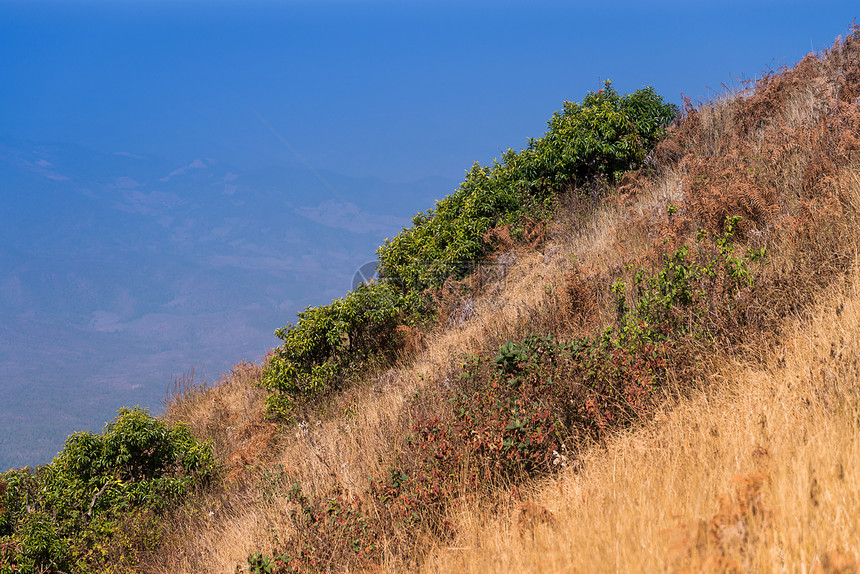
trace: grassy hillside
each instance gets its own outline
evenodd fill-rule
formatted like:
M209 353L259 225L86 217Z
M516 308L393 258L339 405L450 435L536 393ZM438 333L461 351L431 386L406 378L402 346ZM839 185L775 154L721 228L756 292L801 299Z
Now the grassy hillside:
M242 364L212 387L181 380L161 422L195 454L206 444L220 468L160 465L157 475L137 476L114 455L84 488L75 524L96 541L84 547L67 541L73 530L37 492L52 471L36 472L27 491L7 472L0 483L0 572L11 572L27 558L33 571L194 572L454 571L854 572L860 567L860 509L858 368L860 183L860 28L828 50L705 105L686 107L679 117L649 89L621 97L608 85L556 114L542 137L490 167L475 166L461 188L380 249L383 280L305 314L279 332L285 343L262 365ZM143 485L148 480L178 481L183 487L122 521L107 502L110 480ZM34 504L46 529L79 554L62 566L34 542ZM131 487L121 499L131 506L147 498ZM102 498L106 506L98 531L89 527ZM68 445L54 465L83 456ZM100 547L98 562L86 551Z

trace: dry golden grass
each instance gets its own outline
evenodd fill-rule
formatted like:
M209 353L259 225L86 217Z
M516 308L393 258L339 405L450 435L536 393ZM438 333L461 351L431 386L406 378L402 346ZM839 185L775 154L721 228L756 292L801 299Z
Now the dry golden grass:
M307 492L322 494L337 483L360 495L367 486L367 478L384 472L378 460L392 447L392 439L400 433L400 414L407 399L426 381L444 381L468 354L478 352L531 328L531 321L553 304L553 286L562 285L575 260L595 275L621 265L609 231L624 215L619 207L603 206L587 224L574 227L561 218L543 252L525 250L507 254L509 265L504 279L485 294L469 301L475 311L457 325L429 334L424 350L409 360L333 401L326 416L304 422L276 436L264 430L264 392L258 388L261 367L243 363L213 387L198 386L188 383L170 399L166 416L170 422L186 421L197 436L212 439L217 456L225 465L225 484L202 497L194 513L183 511L173 518L171 541L151 557L147 572L231 572L253 552L270 549L288 537L293 525L289 517L290 506L280 494L289 488L288 481L298 481ZM570 253L564 246L591 244L591 249ZM654 204L665 201L660 192L655 192Z
M256 387L260 368L245 364L214 388L189 391L170 408L167 415L189 422L199 435L214 437L220 458L227 461L231 482L202 498L197 511L175 517L174 546L154 557L150 572L232 572L250 553L274 548L291 533L290 506L280 494L298 480L307 491L321 493L337 483L361 495L368 477L381 475L379 458L387 453L400 429L399 415L407 398L426 381L443 380L465 356L534 327L533 320L558 311L557 301L546 287L561 284L572 268L588 269L588 278L608 277L631 258L616 248L620 240L646 251L654 237L653 218L665 213L666 206L679 200L679 175L669 174L639 196L634 208L605 204L587 224L574 226L560 218L544 253L521 252L498 289L474 300L475 314L458 325L430 335L424 352L332 403L328 417L309 421L278 436L276 445L266 442L266 450L251 448L251 458L243 457L242 431L262 422L262 393ZM627 539L629 546L650 548L651 563L665 569L670 550L697 531L678 529L679 522L712 517L719 508L719 495L730 490L735 474L756 472L756 465L738 462L751 460L757 444L706 450L691 441L729 432L720 422L743 411L725 395L702 397L670 407L639 433L618 437L610 448L586 453L577 469L539 493L540 506L528 510L529 501L517 502L499 518L480 506L462 509L460 528L465 535L458 545L470 550L433 553L426 563L443 571L594 569L614 570L614 560L624 556L607 550L605 541ZM587 548L565 528L592 534L594 562L571 563L572 549ZM759 386L762 373L751 373L745 385L756 390L759 411L765 408L773 387ZM618 563L622 570L649 571L631 567L643 559L634 554ZM703 459L711 451L734 458L734 466L718 458ZM650 466L631 468L630 459L642 455ZM594 308L606 316L610 302L608 297ZM670 447L673 432L686 437L684 443ZM679 451L693 458L682 472ZM540 517L543 507L555 513L550 521ZM389 569L398 569L399 560L389 555ZM602 483L614 485L614 491L599 490ZM687 507L674 506L682 498L690 499ZM589 503L565 508L565 504L582 502L583 495ZM620 238L615 235L622 227L629 232ZM659 520L647 515L647 508L659 515ZM645 490L650 485L667 495ZM736 424L746 426L751 415ZM682 487L692 489L679 498ZM607 505L608 498L623 506Z
M454 550L441 546L426 560L426 572L854 572L860 570L860 333L860 272L856 271L850 281L826 291L812 318L791 326L783 343L762 368L723 362L713 370L713 385L693 398L668 406L642 429L614 437L604 448L585 453L580 462L557 478L536 485L531 502L512 501L506 510L495 515L480 507L463 508L459 517L461 533ZM552 520L541 519L542 510L552 512Z

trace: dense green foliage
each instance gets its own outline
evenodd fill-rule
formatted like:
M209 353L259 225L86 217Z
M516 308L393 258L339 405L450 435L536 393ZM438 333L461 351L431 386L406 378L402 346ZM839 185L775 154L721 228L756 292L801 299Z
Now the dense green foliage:
M63 449L52 462L33 471L27 468L0 473L0 573L57 571L86 573L107 571L109 567L129 566L126 552L153 544L157 536L155 516L173 502L208 479L214 471L214 459L209 446L198 442L184 424L170 427L138 407L121 410L113 421L107 424L103 433L80 432L69 436Z
M678 115L677 107L662 100L650 87L622 97L607 82L603 89L588 94L581 104L566 102L548 123L549 130L518 153L510 149L492 167L475 164L455 193L439 201L434 208L415 215L411 225L378 249L382 281L360 288L326 306L309 308L299 314L299 321L275 332L284 341L274 354L264 374L263 386L271 391L268 401L269 414L288 421L297 403L304 402L344 386L352 375L393 356L399 342L393 328L404 322L419 322L433 312L428 290L438 288L450 277L460 278L469 273L473 265L493 248L484 240L487 230L509 223L517 233L529 221L546 218L555 199L563 191L597 180L615 181L622 172L642 166L647 153Z
M483 240L484 233L490 228L507 223L521 225L526 218L537 216L561 191L599 179L614 181L624 172L641 166L648 152L678 115L678 107L664 102L650 87L622 97L607 82L603 89L588 94L581 104L565 102L563 110L555 113L548 124L549 129L541 138L530 140L528 147L518 153L510 149L491 167L473 166L456 192L437 203L434 208L416 215L411 226L379 248L378 252L384 276L398 282L408 291L417 293L428 287L439 286L448 277L469 268L462 265L484 256L487 248Z
M390 282L363 284L329 305L308 309L298 314L298 323L278 330L275 334L284 341L271 358L263 378L263 385L274 392L268 397L268 411L284 420L288 420L295 401L310 399L341 387L357 367L361 367L368 360L379 359L386 350L391 350L396 342L396 328L404 311L401 294Z

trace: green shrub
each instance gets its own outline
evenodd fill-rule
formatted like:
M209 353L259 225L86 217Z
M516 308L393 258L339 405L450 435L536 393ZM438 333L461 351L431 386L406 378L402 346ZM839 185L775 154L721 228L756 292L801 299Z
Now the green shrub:
M353 372L367 366L368 361L383 358L385 353L393 353L397 342L396 329L404 313L404 306L400 292L390 282L364 284L328 305L308 308L298 314L298 323L277 330L276 334L284 343L275 351L263 376L262 385L272 392L268 398L268 413L288 421L297 402L315 398L342 387Z
M63 449L50 464L33 471L27 469L7 471L0 476L0 543L15 549L0 555L0 572L16 567L25 571L48 571L99 572L103 560L112 560L109 548L115 548L114 537L121 522L137 516L139 511L159 512L197 486L206 482L216 469L210 446L197 441L186 426L180 424L170 427L161 420L151 417L146 409L121 409L115 419L107 424L103 433L80 432L69 436ZM140 521L134 538L151 539L158 521Z
M436 287L465 267L461 263L477 260L486 254L485 232L495 226L510 223L520 225L550 205L560 191L598 179L615 181L623 172L641 167L648 152L664 134L667 127L678 115L677 107L663 101L649 86L622 98L607 81L603 89L588 94L581 104L565 102L563 110L555 113L548 124L549 129L541 138L530 140L528 147L518 153L510 149L491 167L473 166L456 192L437 202L435 208L416 214L410 226L378 249L383 276L399 283L407 293L417 294L427 287Z

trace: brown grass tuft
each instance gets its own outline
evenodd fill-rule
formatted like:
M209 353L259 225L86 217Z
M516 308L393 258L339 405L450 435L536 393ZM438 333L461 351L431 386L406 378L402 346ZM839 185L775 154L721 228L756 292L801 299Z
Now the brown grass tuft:
M535 528L539 525L555 526L556 522L555 515L544 506L527 500L520 504L517 510L517 525L518 531L521 537L527 534L533 538Z

